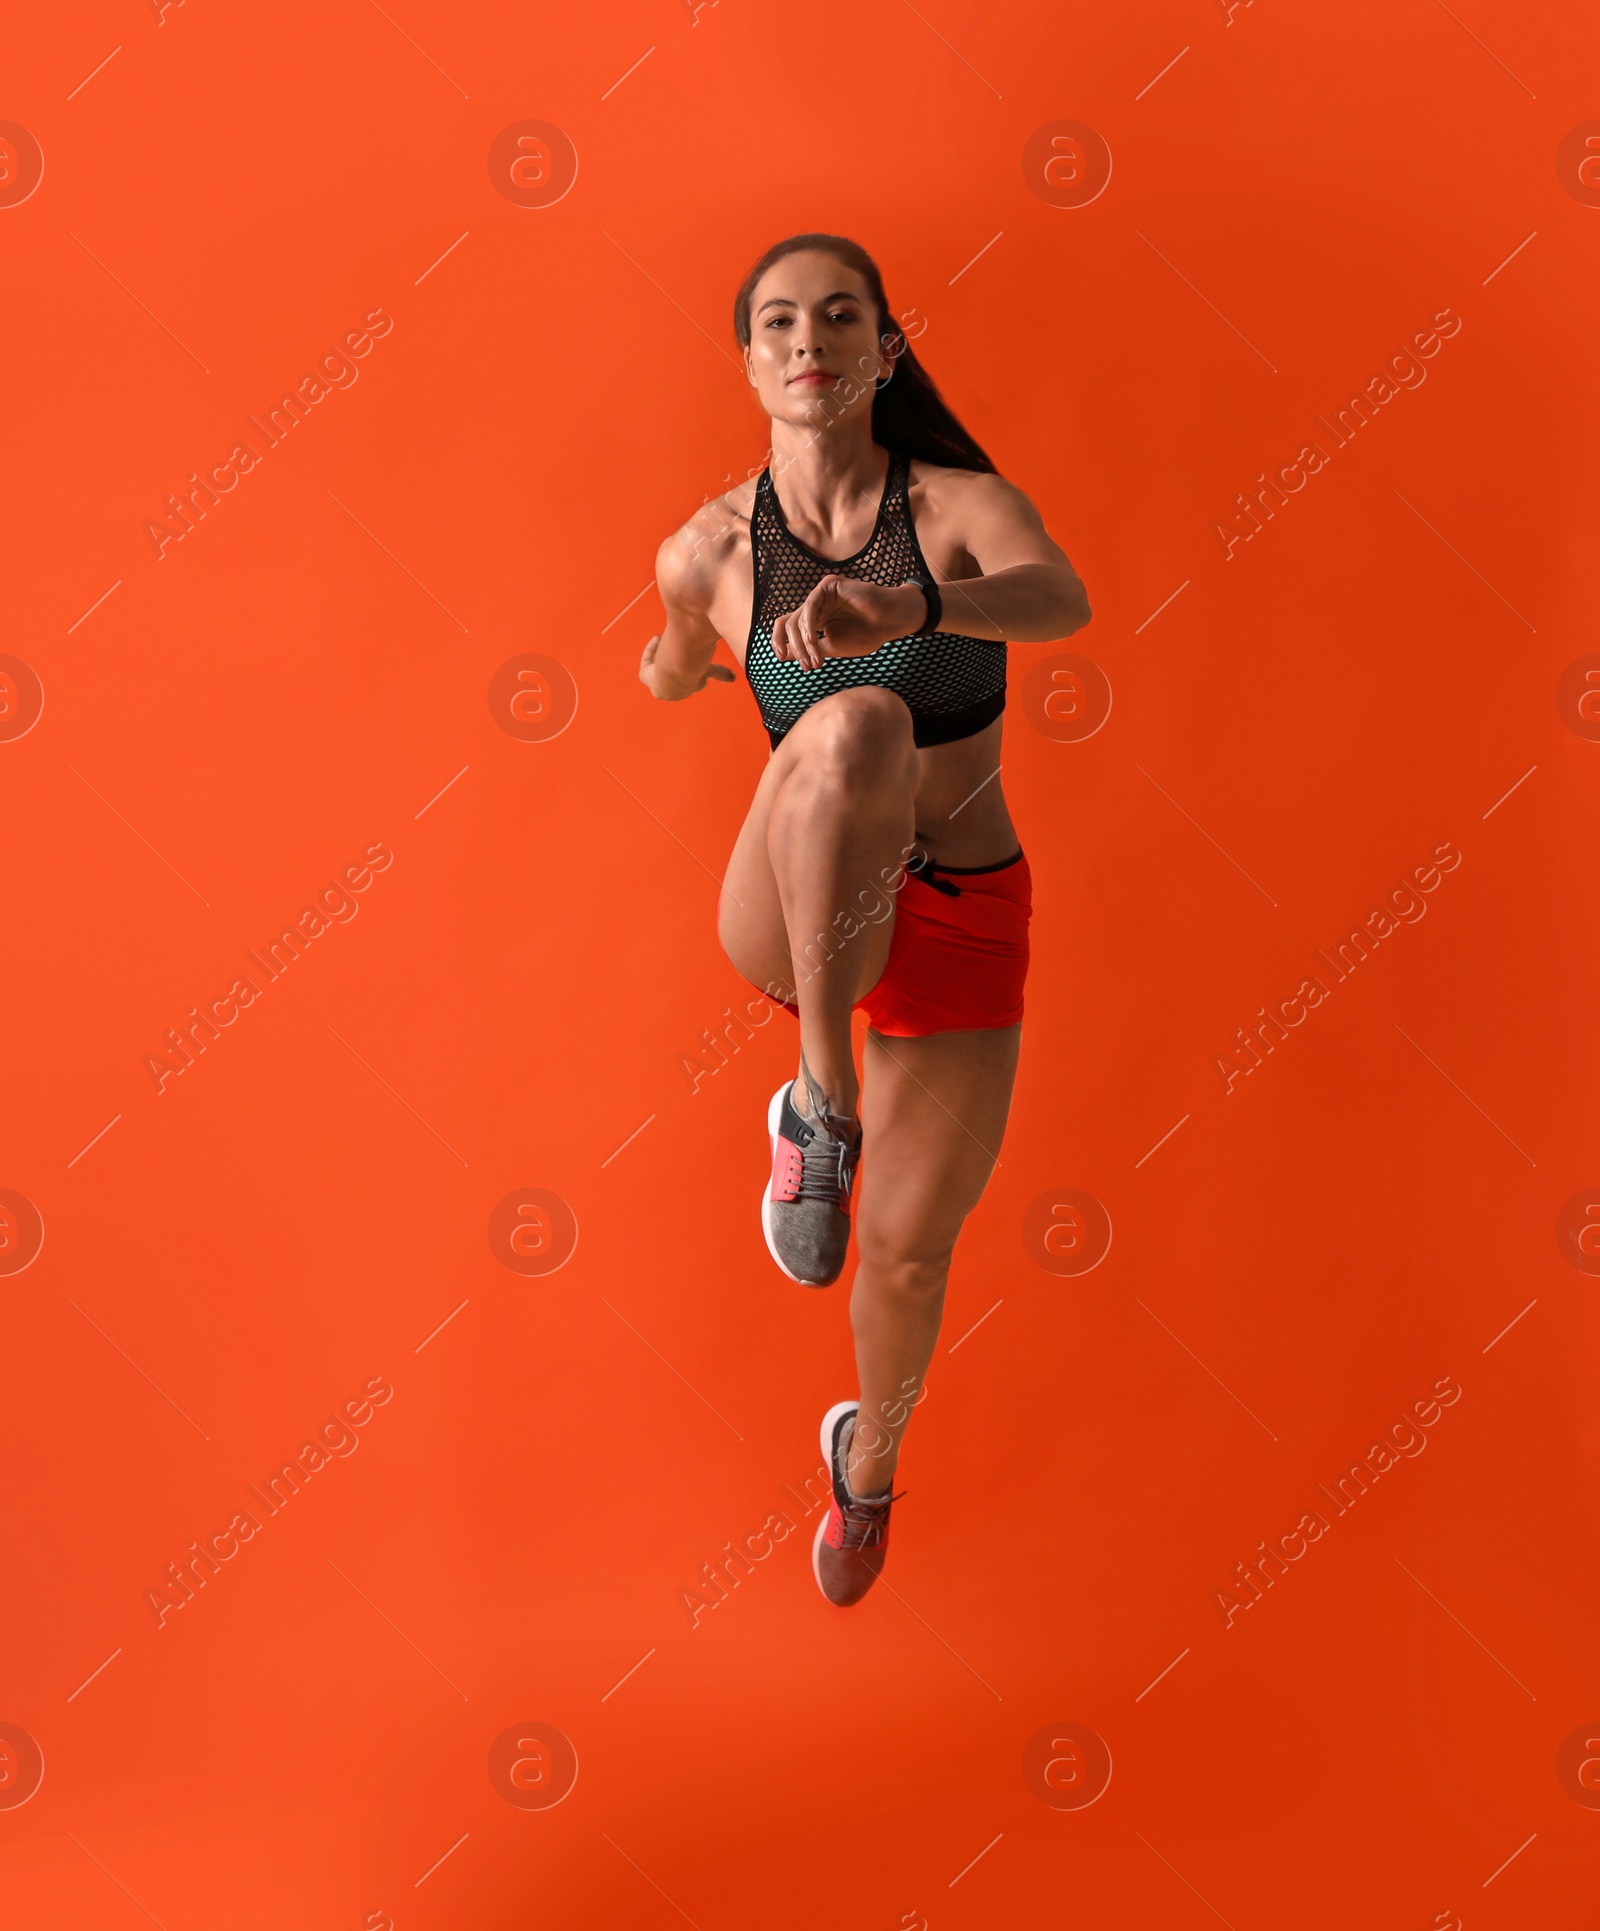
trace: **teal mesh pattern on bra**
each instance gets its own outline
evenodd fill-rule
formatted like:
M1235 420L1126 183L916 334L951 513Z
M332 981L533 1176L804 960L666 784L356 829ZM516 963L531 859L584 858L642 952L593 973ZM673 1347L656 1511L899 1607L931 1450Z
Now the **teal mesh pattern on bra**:
M771 639L775 618L798 607L823 576L834 574L889 586L932 580L916 534L907 493L909 458L892 452L876 523L866 546L852 557L836 561L821 558L790 534L768 470L760 476L750 520L755 593L745 669L774 748L808 709L837 690L868 685L898 693L911 711L915 741L920 745L952 741L976 733L999 716L1005 705L1007 650L1004 643L941 631L891 640L867 656L827 659L815 672L775 658Z

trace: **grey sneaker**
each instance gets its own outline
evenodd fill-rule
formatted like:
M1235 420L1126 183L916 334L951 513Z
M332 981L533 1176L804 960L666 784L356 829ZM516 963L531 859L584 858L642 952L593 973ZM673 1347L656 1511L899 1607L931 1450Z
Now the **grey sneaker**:
M837 1607L850 1607L860 1601L880 1574L886 1558L891 1505L899 1496L891 1494L864 1500L851 1494L845 1477L858 1408L857 1402L843 1402L830 1409L821 1427L821 1451L831 1474L833 1494L830 1506L818 1528L813 1547L813 1573L824 1598Z
M849 1203L861 1146L860 1122L829 1114L821 1120L804 1120L792 1102L792 1082L786 1082L772 1098L767 1118L772 1151L772 1177L763 1195L762 1218L767 1247L776 1263L789 1278L804 1285L825 1286L838 1279L846 1259L850 1230Z

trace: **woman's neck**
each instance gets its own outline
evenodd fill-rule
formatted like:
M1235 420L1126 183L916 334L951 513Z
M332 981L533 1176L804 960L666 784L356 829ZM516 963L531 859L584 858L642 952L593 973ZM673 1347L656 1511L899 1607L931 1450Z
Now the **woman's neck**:
M841 526L850 526L859 516L861 499L881 497L890 454L872 440L870 418L864 415L820 429L773 420L771 474L787 520L813 527L831 539Z

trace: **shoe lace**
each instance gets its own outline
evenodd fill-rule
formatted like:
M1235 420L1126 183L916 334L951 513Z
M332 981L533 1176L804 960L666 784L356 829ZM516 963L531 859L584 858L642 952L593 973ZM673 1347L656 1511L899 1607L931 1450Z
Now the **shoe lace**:
M905 1493L901 1491L885 1496L863 1500L852 1496L841 1512L843 1531L839 1545L841 1550L854 1551L875 1547L882 1541L887 1531L890 1505Z
M809 1144L801 1149L801 1176L796 1198L825 1201L834 1204L849 1196L853 1184L855 1160L853 1144L843 1138L829 1134L819 1124Z

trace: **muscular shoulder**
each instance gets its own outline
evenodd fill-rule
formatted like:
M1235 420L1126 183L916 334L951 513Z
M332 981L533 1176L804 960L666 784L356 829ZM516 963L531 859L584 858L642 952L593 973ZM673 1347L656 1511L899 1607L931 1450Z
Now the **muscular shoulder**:
M658 586L664 599L683 608L707 611L726 573L749 555L750 516L756 486L747 482L704 504L688 521L664 540L657 551L656 568Z
M915 460L910 464L909 488L930 513L960 522L973 521L983 523L1014 518L1034 519L1036 514L1029 498L1020 488L996 473L958 469Z
M944 545L954 565L970 558L971 569L955 568L956 575L981 574L1020 563L1065 561L1064 553L1049 535L1033 502L1020 488L998 474L950 468L918 461L912 464L909 483L918 524L934 542Z

